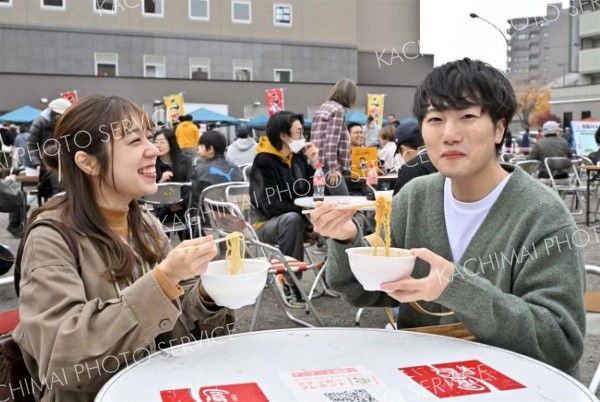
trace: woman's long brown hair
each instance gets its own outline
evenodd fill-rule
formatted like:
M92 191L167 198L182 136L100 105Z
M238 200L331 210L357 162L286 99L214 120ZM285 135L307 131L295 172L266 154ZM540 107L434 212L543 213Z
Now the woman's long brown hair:
M139 257L152 264L158 262L161 257L161 244L158 232L154 225L145 218L136 199L130 202L128 213L128 224L135 251L120 238L108 225L94 197L100 182L107 183L109 174L114 184L114 160L109 161L109 147L138 125L145 125L142 132L149 128L149 119L140 107L127 99L116 96L91 96L74 103L60 118L55 129L54 136L56 143L44 147L43 152L44 163L56 174L59 170L59 156L61 184L66 193L64 197L57 197L32 213L30 223L42 212L52 210L60 210L63 222L90 239L106 262L107 274L118 280L130 277ZM100 171L95 181L76 165L74 158L77 151L83 151L96 158Z

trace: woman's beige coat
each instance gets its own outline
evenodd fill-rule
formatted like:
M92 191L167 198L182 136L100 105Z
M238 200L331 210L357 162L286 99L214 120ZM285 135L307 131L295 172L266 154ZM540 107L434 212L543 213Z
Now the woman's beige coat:
M23 352L26 364L33 378L33 384L23 384L22 392L40 394L40 387L46 386L42 401L92 401L101 387L115 372L141 359L156 346L162 348L196 339L226 334L232 327L233 317L232 311L215 305L206 295L199 280L181 283L186 292L180 299L173 301L168 299L151 272L142 273L141 267L134 272L135 281L131 285L121 284L121 296L107 277L107 268L104 261L87 238L73 232L79 243L81 275L77 271L74 258L60 235L49 227L41 226L33 230L28 236L22 261L22 275L20 283L19 311L21 321L13 336ZM40 218L61 220L58 211L47 211ZM169 248L168 238L161 232L165 255ZM161 224L146 214L158 228Z

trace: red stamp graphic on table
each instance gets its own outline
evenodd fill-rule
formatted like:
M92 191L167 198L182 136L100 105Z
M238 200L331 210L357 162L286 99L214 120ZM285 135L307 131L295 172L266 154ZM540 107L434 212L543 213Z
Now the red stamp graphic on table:
M525 386L512 379L487 365L477 360L468 360L466 361L452 362L400 368L399 369L424 388L436 396L440 398L454 397L526 388Z
M236 384L224 385L201 387L198 392L199 399L195 399L192 395L190 388L167 390L160 391L162 402L194 402L198 401L205 402L270 402L256 383L244 383L242 384Z

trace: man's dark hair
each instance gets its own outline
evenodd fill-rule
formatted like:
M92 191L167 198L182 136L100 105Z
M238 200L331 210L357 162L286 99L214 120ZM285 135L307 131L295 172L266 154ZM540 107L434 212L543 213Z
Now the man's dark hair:
M236 137L239 138L245 138L243 139L250 137L252 130L251 128L243 126L243 127L238 128L238 129L236 132Z
M362 129L362 125L358 123L354 122L352 123L348 123L347 127L348 131L349 132L350 132L352 128L356 126L360 126Z
M496 152L500 151L509 125L515 112L517 105L514 91L508 79L497 69L481 61L466 58L447 63L434 69L418 86L414 97L413 112L421 127L428 108L431 106L440 111L451 110L462 110L475 106L481 106L482 112L490 115L494 125L503 119L506 128L502 140L496 146Z
M284 133L291 137L291 126L295 121L299 121L303 127L304 123L303 117L301 114L297 114L287 111L280 111L270 117L267 123L266 130L266 134L269 141L277 150L281 150L283 148L283 144L279 134Z
M209 130L201 135L199 141L199 145L204 145L207 151L211 147L212 147L216 156L223 156L227 145L225 137L223 134L215 130Z

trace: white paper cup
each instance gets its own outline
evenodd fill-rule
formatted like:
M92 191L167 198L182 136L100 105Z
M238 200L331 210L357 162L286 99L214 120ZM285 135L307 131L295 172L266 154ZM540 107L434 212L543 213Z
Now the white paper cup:
M209 263L206 271L201 277L202 284L208 295L214 300L217 305L235 309L248 305L254 304L258 296L265 286L268 272L271 264L269 262L253 259L244 259L244 265L242 273L238 275L231 275L226 271L225 260L213 261Z
M373 256L373 247L358 247L356 248L346 249L349 259L350 268L356 278L366 291L376 291L381 290L381 284L402 279L409 277L413 270L416 258L408 250L397 248L390 248L390 257L385 257L385 247L377 247L377 256Z

